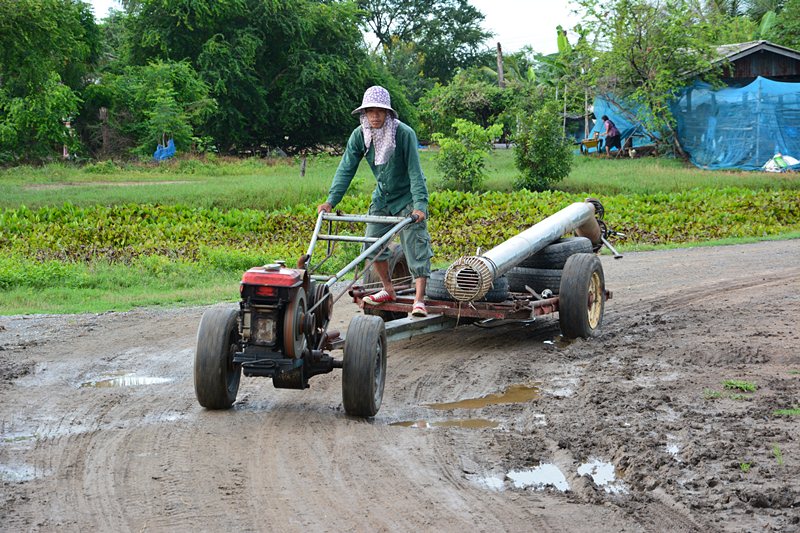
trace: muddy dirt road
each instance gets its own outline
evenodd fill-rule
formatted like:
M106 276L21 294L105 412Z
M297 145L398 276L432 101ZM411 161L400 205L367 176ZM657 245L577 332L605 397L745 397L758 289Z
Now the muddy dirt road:
M603 256L607 285L615 294L607 304L602 337L568 343L559 339L557 317L546 317L531 325L481 329L469 326L390 344L388 378L383 407L374 421L351 419L342 412L340 372L314 378L310 391L277 390L264 378L243 378L237 403L229 412L210 412L199 407L193 394L192 369L196 329L203 309L147 310L97 315L0 317L0 530L11 531L800 531L800 417L774 413L800 406L800 240L747 245L627 254L621 262ZM342 299L333 318L344 328L355 307ZM725 380L741 380L758 385L754 393L722 387ZM488 396L509 390L498 404Z

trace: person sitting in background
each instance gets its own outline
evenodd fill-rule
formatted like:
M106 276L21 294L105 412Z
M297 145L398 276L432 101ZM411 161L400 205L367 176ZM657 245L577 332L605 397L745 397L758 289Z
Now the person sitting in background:
M620 132L615 125L606 114L601 117L605 127L605 132L601 135L605 137L605 149L607 156L610 156L610 149L612 148L621 149L620 138Z

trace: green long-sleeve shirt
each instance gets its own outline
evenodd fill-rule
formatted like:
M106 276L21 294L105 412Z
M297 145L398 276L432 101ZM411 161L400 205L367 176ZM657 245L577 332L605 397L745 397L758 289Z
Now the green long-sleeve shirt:
M413 202L413 208L422 211L427 215L428 195L425 177L422 171L417 149L418 143L416 135L412 128L401 122L396 130L396 147L394 153L384 165L374 165L375 150L373 144L366 153L362 127L357 127L352 133L348 140L345 152L334 176L327 201L333 208L340 202L348 188L359 166L361 159L365 156L378 184L372 196L373 206L378 209L388 208L391 213L398 214L409 204Z

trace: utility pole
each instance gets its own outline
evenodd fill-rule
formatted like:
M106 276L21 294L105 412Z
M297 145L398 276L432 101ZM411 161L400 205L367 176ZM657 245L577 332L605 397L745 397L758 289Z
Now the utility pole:
M500 88L505 88L505 84L503 66L503 60L501 44L499 41L497 44L497 68L498 84Z

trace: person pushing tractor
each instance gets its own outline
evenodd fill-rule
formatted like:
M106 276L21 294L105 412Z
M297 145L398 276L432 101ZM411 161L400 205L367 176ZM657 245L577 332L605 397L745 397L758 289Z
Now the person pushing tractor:
M361 105L352 112L359 115L360 124L349 137L345 151L333 179L326 201L318 206L318 212L331 212L344 196L363 157L367 161L377 182L370 204L369 215L386 216L412 216L417 220L400 233L401 243L409 268L415 280L415 299L411 315L419 317L428 316L424 300L427 279L430 275L432 251L427 226L428 192L425 177L420 165L417 136L412 128L399 120L397 113L391 106L390 92L382 86L372 86L365 91ZM389 251L385 249L375 260L374 267L380 278L384 289L363 299L365 305L376 306L395 301L396 296L388 266ZM369 223L366 229L366 237L380 237L392 228L391 224Z

